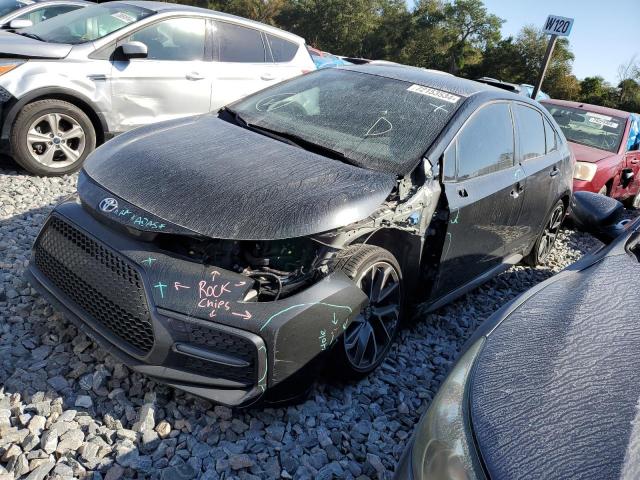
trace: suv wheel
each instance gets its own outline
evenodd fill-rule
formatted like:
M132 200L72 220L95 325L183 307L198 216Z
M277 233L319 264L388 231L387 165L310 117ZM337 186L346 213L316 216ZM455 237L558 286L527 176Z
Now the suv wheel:
M563 201L559 200L554 206L546 220L545 225L536 242L530 254L525 258L525 262L533 267L544 263L548 257L553 248L562 224L565 214L565 206Z
M34 102L27 105L21 110L16 119L11 134L11 143L13 156L17 163L29 172L39 175L62 175L74 172L80 168L87 155L96 148L96 133L91 121L85 113L73 104L60 100L48 99Z
M333 270L340 270L347 274L368 297L370 302L352 321L334 350L337 374L343 378L357 378L365 376L377 368L385 358L392 344L399 327L403 312L404 294L401 271L398 262L392 254L383 248L367 245L354 245L340 252Z

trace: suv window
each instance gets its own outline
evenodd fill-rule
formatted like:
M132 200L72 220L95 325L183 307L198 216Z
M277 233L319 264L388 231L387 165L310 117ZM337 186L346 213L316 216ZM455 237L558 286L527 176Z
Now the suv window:
M34 24L36 24L52 18L62 14L70 12L82 7L79 6L59 5L53 6L45 7L31 11L20 16L15 19L24 20L30 20Z
M267 38L273 58L273 62L290 62L296 55L298 48L298 44L283 39L267 33Z
M265 48L261 32L254 29L225 22L216 22L215 34L219 51L219 61L224 62L257 63L263 63L266 61L265 52Z
M514 152L514 140L513 127L509 105L505 103L498 103L485 106L475 113L460 133L457 140L458 175L459 179L471 178L498 171L513 166Z
M545 118L544 125L545 129L546 145L546 152L549 153L558 149L558 142L557 135L554 129L549 122Z
M546 147L545 134L542 114L534 109L530 107L519 104L514 104L514 112L518 133L520 157L523 161L544 155L546 151Z
M204 56L206 27L204 19L190 18L173 18L153 24L134 33L126 41L136 41L144 43L148 49L147 59L156 60L185 61L202 60Z

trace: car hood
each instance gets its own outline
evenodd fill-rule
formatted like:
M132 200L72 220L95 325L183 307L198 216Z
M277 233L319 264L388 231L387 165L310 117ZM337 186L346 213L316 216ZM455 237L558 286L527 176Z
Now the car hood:
M477 444L490 478L535 478L564 479L640 478L640 322L636 321L640 301L638 295L640 268L636 255L627 254L625 241L616 245L612 255L591 260L579 268L572 267L544 285L511 313L489 335L482 351L476 361L474 374L469 387L471 403L470 413Z
M72 45L66 44L52 43L44 42L13 33L0 31L0 57L9 58L29 58L58 59L65 58L71 50Z
M110 208L99 209L100 202L106 197L115 196L115 201L122 200L130 211L140 210L156 224L160 221L209 237L242 240L269 240L304 236L330 230L365 218L375 211L391 192L397 182L394 175L367 170L319 155L248 130L219 119L212 114L151 125L120 135L95 151L87 160L79 186L80 197L86 205L105 215L113 216Z
M617 155L611 152L572 142L568 142L570 147L573 152L575 156L577 161L585 162L594 163L609 157Z

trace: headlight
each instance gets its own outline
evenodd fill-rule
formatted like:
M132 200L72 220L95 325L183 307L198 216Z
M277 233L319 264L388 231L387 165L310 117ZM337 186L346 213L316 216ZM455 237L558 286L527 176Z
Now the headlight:
M592 163L582 162L576 162L574 172L574 178L579 180L588 181L592 181L596 173L597 169L597 165Z
M466 387L474 362L484 343L484 338L473 344L456 365L440 388L429 409L418 425L412 452L412 465L413 477L417 479L450 480L479 480L485 477L476 452L467 414L467 394Z
M26 61L20 60L0 60L0 75L2 75L9 72L25 62Z

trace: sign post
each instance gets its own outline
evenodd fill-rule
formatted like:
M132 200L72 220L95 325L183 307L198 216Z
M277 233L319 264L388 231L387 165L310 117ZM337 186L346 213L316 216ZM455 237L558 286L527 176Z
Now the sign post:
M549 15L545 24L543 31L543 33L551 35L550 36L549 42L544 56L539 75L532 94L532 99L536 99L538 93L541 89L547 69L557 41L559 36L569 36L575 19L553 15Z

